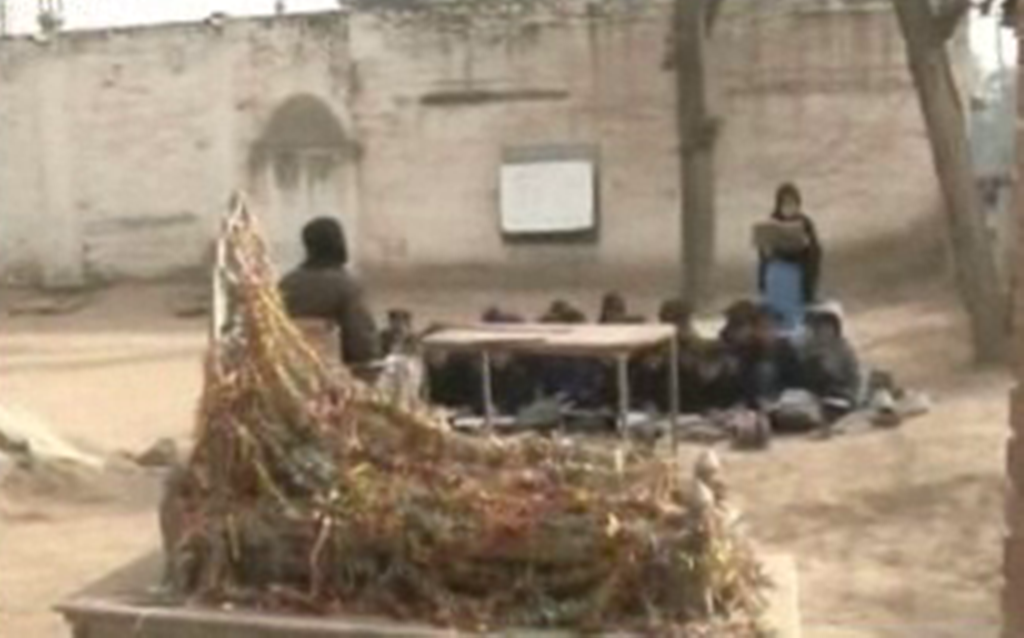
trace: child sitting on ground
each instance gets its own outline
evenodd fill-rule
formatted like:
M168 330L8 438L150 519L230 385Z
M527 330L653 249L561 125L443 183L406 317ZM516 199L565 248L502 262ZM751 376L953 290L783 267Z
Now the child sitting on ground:
M500 414L514 415L534 401L537 393L537 384L531 373L528 358L506 352L494 352L490 356L492 389L494 406ZM498 307L490 307L482 316L483 323L496 325L503 324L520 324L525 323L522 316L504 310ZM481 414L483 409L481 396Z
M382 332L380 337L383 354L388 355L408 352L411 348L412 342L415 338L414 334L412 313L403 309L393 309L388 311L386 328Z
M808 390L817 396L822 403L827 421L833 422L857 409L862 403L863 378L856 353L844 335L843 317L841 308L836 304L825 304L809 309L806 318L807 331L801 354L805 383Z
M787 391L805 389L800 358L794 346L782 334L778 317L770 308L760 306L752 320L737 327L733 346L738 362L738 379L742 402L751 410L768 412L780 400Z
M601 361L576 357L548 356L530 357L530 365L540 384L541 393L547 398L557 398L577 408L594 408L600 406L600 395L603 381ZM585 324L587 319L584 313L564 300L556 300L539 320L541 323L556 324Z

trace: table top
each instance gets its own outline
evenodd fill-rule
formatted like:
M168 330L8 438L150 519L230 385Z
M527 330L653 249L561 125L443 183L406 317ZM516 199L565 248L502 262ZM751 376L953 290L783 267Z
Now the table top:
M429 348L449 350L520 352L538 354L556 354L591 355L627 353L669 343L676 337L675 326L660 324L621 325L563 324L485 324L441 328L424 338L423 345Z

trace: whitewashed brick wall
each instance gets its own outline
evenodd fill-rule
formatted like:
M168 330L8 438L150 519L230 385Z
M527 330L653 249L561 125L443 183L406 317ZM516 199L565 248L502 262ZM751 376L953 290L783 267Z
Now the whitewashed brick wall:
M251 148L278 105L297 93L316 96L333 111L358 148L340 184L363 269L424 277L459 271L508 275L561 272L584 279L621 271L670 275L677 261L679 189L672 74L659 68L665 53L667 4L651 2L629 19L578 15L534 25L508 40L448 35L423 24L389 27L370 15L325 14L230 21L225 25L194 24L65 34L49 45L22 39L0 42L0 270L10 277L160 276L198 264L228 192L238 186L255 188L250 173ZM937 193L918 108L903 66L902 45L886 12L759 15L766 3L747 3L751 10L720 23L712 52L716 70L716 107L723 117L719 173L721 218L720 251L726 264L750 264L749 224L768 212L775 184L790 179L801 183L827 243L834 249L909 232L935 216ZM601 235L598 244L554 248L506 245L497 233L496 180L502 146L532 143L598 143L601 154ZM497 91L517 99L477 105L429 105L429 95L452 90Z

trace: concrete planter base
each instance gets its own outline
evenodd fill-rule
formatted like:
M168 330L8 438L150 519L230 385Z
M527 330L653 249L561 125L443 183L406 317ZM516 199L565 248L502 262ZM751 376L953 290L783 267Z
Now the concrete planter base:
M456 633L430 627L401 624L384 620L345 618L311 618L274 615L240 611L186 608L156 591L163 560L157 553L136 561L98 581L56 608L71 626L71 638L430 638L452 638ZM795 561L791 557L777 556L764 561L777 587L772 594L769 621L778 630L777 638L801 638ZM543 638L560 638L565 632L516 631L502 632L507 636Z

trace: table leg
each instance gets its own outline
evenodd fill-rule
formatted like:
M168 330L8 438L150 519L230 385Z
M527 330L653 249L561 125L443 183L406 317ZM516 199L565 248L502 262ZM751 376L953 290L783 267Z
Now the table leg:
M484 421L486 429L489 433L493 431L494 419L495 412L493 392L491 358L490 351L482 351L481 360L484 410Z
M670 440L673 450L677 449L678 443L677 431L680 415L680 404L679 400L680 394L679 346L678 339L673 338L670 347L670 364L669 368L670 374L669 390L670 394L669 398L670 426Z
M616 361L618 393L619 400L618 413L618 423L620 434L626 434L630 404L629 371L629 356L626 354L619 354Z

